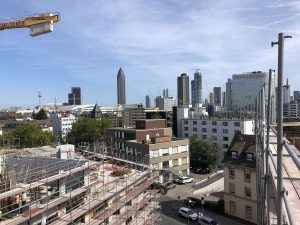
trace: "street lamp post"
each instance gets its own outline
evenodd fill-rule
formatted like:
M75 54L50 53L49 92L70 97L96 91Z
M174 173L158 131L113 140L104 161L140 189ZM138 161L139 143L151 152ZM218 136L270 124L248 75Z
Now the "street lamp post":
M188 225L189 225L190 216L189 212L190 214L190 206L191 200L189 200L188 203Z
M283 94L283 74L284 44L284 39L287 38L292 38L292 36L284 36L284 34L279 32L278 37L278 42L272 42L271 45L272 47L277 44L278 46L278 80L277 103L277 225L282 225L283 223L282 212L282 205L283 201L282 197L283 193L283 181L282 162L283 156L282 152L283 146Z

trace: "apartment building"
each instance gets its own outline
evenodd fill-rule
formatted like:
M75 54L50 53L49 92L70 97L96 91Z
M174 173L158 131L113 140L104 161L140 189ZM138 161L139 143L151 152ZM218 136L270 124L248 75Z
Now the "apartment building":
M154 169L166 172L160 174L160 181L163 182L170 180L174 174L179 175L189 175L189 139L184 139L172 138L172 128L166 128L165 120L161 119L153 119L151 120L136 120L136 129L130 128L109 128L107 131L107 140L108 146L110 146L121 155L121 157L131 158L133 160L138 160L141 158L149 158L149 165Z
M292 118L299 119L300 117L300 101L299 103L297 102L290 102L292 103L284 104L283 109L283 117L286 118Z
M238 132L245 134L254 134L254 121L249 119L234 119L236 118L230 119L226 118L222 119L212 118L201 118L198 117L194 118L185 118L181 120L181 131L182 137L189 138L187 137L195 136L200 139L204 140L209 139L216 143L226 152L234 136Z
M54 135L63 139L65 139L67 135L71 130L72 128L72 124L76 122L78 118L71 114L67 113L51 113L50 115L50 119L53 127L53 131Z
M224 191L225 213L235 217L237 217L251 224L257 224L257 205L256 162L256 152L255 135L245 135L237 132L223 160L224 164Z
M141 104L136 107L125 108L123 112L122 119L122 126L125 127L130 127L134 128L137 120L151 119L156 118L165 119L165 121L168 127L171 127L173 123L173 115L172 111L162 110L158 108L144 108Z

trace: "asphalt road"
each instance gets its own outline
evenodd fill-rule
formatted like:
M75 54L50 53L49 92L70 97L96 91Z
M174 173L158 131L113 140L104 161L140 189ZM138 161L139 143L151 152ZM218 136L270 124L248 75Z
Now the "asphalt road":
M160 225L179 225L188 224L188 220L178 215L178 207L184 206L183 200L188 196L192 196L201 197L192 194L193 190L193 184L187 184L185 185L177 185L175 189L170 190L166 195L162 195L159 199L161 207L161 218ZM210 217L214 219L221 225L244 225L227 217L208 211L204 211L204 215ZM189 221L189 225L198 224L198 221ZM199 212L202 210L200 209L193 209L194 211ZM196 176L195 178L196 182L200 180ZM178 202L178 196L180 196L180 200Z

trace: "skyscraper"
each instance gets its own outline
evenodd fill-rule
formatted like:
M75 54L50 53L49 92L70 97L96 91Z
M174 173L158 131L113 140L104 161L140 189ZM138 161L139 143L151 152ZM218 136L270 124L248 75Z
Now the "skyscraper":
M201 74L198 69L194 74L194 80L191 81L191 92L192 102L193 108L201 103L202 103L202 74Z
M228 92L230 85L231 87L231 110L238 112L255 112L255 100L258 94L261 89L262 85L265 85L265 93L267 97L269 83L268 80L269 75L265 72L259 71L254 71L254 72L238 74L234 74L231 79L229 79L226 85L226 95L229 95L230 92ZM272 74L272 82L271 93L274 93L275 76ZM229 104L226 97L226 106Z
M214 104L214 94L215 93L211 92L209 94L209 102L210 104Z
M124 105L126 104L126 100L125 83L125 74L122 68L120 66L120 68L117 75L117 91L118 101L118 105Z
M225 98L226 109L227 111L231 111L232 109L232 81L233 80L229 79L228 80L226 83L226 100Z
M151 100L149 95L148 94L145 98L145 101L146 105L145 103L146 107L147 108L151 108Z
M300 101L300 91L294 91L294 101Z
M185 73L184 73L180 75L182 76L177 77L177 89L178 105L189 105L189 76Z
M220 106L221 106L221 87L215 87L213 88L214 98L214 104Z
M79 87L72 87L71 89L71 93L68 94L68 104L71 105L81 105L81 88Z

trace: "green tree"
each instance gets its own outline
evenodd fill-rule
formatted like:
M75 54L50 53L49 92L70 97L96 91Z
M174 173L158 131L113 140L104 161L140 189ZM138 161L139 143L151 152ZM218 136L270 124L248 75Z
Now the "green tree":
M88 118L84 118L77 121L77 122L72 125L72 129L69 133L67 138L69 142L76 145L77 144L83 142L91 143L98 142L102 143L105 140L106 130L108 128L112 125L110 120L103 118L96 119Z
M40 109L38 113L35 114L35 113L32 115L33 119L38 120L44 120L48 118L46 111L44 109Z
M157 112L151 115L151 119L161 119L161 115Z
M204 168L208 167L212 170L216 168L218 159L222 155L222 151L220 147L215 143L214 143L210 140L199 140L196 136L192 136L191 138L190 136L190 162L192 167L197 167Z
M13 143L15 138L19 138L20 140L20 147L37 147L41 146L50 145L54 143L54 137L51 133L42 131L42 130L38 125L31 123L25 123L10 132L7 137L10 141L10 143Z

